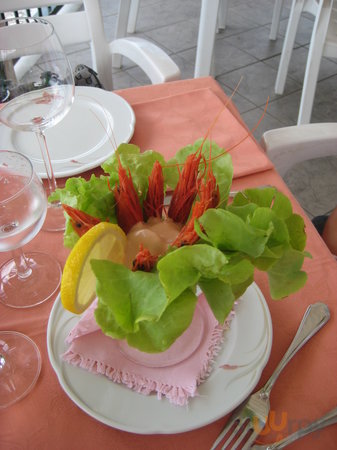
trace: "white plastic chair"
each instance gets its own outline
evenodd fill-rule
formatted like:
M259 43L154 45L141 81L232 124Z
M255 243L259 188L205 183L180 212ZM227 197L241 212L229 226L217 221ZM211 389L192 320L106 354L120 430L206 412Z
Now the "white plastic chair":
M90 43L92 52L92 65L104 87L108 90L112 90L112 55L121 55L128 58L140 67L154 84L180 79L180 69L164 51L154 44L143 39L132 37L116 39L109 43L106 41L99 0L62 0L62 5L83 5L84 9L80 11L64 10L62 14L51 15L47 18L53 25L64 47L81 43ZM6 12L36 7L58 5L60 0L0 0L0 12Z
M283 0L275 0L271 24L269 39L272 40L276 40L278 35L279 27L280 23L283 4ZM228 11L228 0L220 0L219 6L218 17L218 29L223 30L226 28ZM136 0L131 0L134 1Z
M296 164L311 159L329 156L337 156L337 123L314 123L287 127L266 131L261 138L261 144L268 156L274 164L279 174L283 177L288 170Z
M140 0L131 0L130 10L128 19L127 32L130 33L134 33L136 29L136 24L138 16ZM123 3L123 0L121 0L121 3Z
M269 39L272 40L276 40L278 35L279 28L283 4L283 0L275 0L273 12L271 25Z
M337 158L337 123L316 123L312 124L306 124L271 130L264 133L261 140L261 144L268 156L274 164L276 169L282 177L287 173L287 171L297 164L305 161L319 158L332 156ZM329 212L332 212L331 216L326 223L322 236L330 251L334 254L337 261L336 233L337 229L335 228L337 209L336 207L337 199L330 205ZM332 186L327 183L325 193ZM320 188L324 196L324 185Z
M197 46L195 66L194 77L196 78L210 75L212 63L214 44L217 22L220 0L202 0L201 5ZM222 26L224 29L226 22L226 18L222 17Z
M199 28L194 76L195 78L210 75L211 71L215 36L216 30L225 30L227 23L229 2L226 0L201 0L201 6ZM116 38L123 37L128 33L133 33L135 32L140 0L121 0L118 16ZM275 0L269 39L276 40L278 33L283 3L283 0ZM114 66L119 67L121 62L120 58L114 58Z
M303 85L297 124L306 124L310 122L319 71L321 60L323 56L337 58L337 27L336 23L337 15L337 4L336 0L293 0L285 39L281 55L275 86L275 92L278 94L283 94L291 56L300 17L303 12L309 12L315 16L315 20L311 38Z
M196 78L210 75L211 72L215 35L217 27L220 29L225 29L228 15L228 0L202 0L201 4L201 8L199 26L195 67L194 77ZM275 0L269 39L275 40L277 37L282 8L283 4L283 0Z

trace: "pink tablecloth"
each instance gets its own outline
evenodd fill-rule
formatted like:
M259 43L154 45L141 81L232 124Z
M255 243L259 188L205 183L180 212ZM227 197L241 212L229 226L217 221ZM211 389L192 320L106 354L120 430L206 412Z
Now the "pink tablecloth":
M278 302L270 300L266 279L263 275L257 275L256 281L264 293L270 309L274 331L273 345L270 359L262 375L258 387L267 380L291 341L303 314L308 305L319 300L328 304L331 311L331 320L295 358L284 371L275 385L271 397L271 420L260 439L264 442L270 442L293 431L326 412L337 404L337 366L336 317L337 265L309 220L305 218L308 236L308 250L313 256L312 260L307 259L305 265L309 278L306 286L297 294ZM197 430L165 437L158 435L145 436L120 431L104 425L85 414L64 393L48 360L46 345L46 329L50 310L53 304L53 300L30 310L20 311L0 306L0 329L5 330L15 330L25 333L35 340L41 350L43 361L42 371L36 387L24 400L8 409L0 412L0 448L5 450L20 449L43 450L70 449L164 449L209 449L227 419L224 418ZM211 77L130 89L118 92L134 107L136 115L136 131L132 142L146 148L156 146L158 151L162 147L175 148L197 139L205 131L194 127L189 111L193 110L196 104L204 103L204 95L216 96L216 102L226 103L226 98L218 84ZM233 184L234 189L269 184L274 185L291 197L295 211L304 213L272 166L266 161L254 140L250 138L235 149L238 166L236 170L240 171L240 164L246 165L245 172L238 172ZM152 115L154 102L166 104L171 101L175 102L178 95L187 95L191 100L186 100L180 112L186 124L183 130L176 129L176 117L172 118L171 124L163 123L166 142L162 142L162 128L155 126L160 120ZM336 448L337 426L325 429L303 439L289 448L311 450ZM52 252L63 265L68 251L62 247L62 235L41 232L27 247ZM229 105L231 119L216 136L212 134L213 139L223 139L236 141L246 130L233 105ZM210 124L215 114L202 105L198 106L203 113L197 122ZM197 136L187 130L198 130ZM171 109L164 108L169 118ZM0 261L9 255L1 254ZM171 113L177 115L176 107Z

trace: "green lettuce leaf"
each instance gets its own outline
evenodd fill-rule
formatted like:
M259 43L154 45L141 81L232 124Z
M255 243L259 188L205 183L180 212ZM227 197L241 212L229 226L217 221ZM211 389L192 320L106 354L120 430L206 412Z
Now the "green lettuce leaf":
M96 321L104 333L114 338L127 340L129 344L144 352L160 352L166 350L186 329L192 320L197 298L194 292L189 289L182 292L169 306L164 289L159 280L158 273L132 272L124 266L105 260L92 260L91 265L97 279L96 291L99 299L95 314Z
M281 299L297 291L305 285L307 278L307 274L303 271L301 269L305 255L301 252L290 248L285 251L280 259L275 262L267 272L269 281L270 292L273 299Z
M220 276L224 266L228 261L225 255L217 249L208 245L202 244L198 244L191 246L187 246L181 247L176 250L166 254L157 264L157 269L159 273L159 278L164 288L169 301L172 301L188 288L196 286L200 277L209 278L217 278Z
M142 321L139 325L139 330L133 334L128 334L126 338L129 345L147 353L162 352L169 348L180 335L188 328L192 321L197 301L197 297L191 290L187 289L170 304L157 322Z
M116 223L116 218L114 204L114 196L108 185L108 180L106 176L97 177L93 174L89 180L80 177L70 178L66 181L65 187L61 189L57 189L49 198L50 201L59 201L64 204L74 207L104 221L108 221L112 223ZM66 220L66 229L64 235L64 246L72 248L79 238L72 228L67 214L65 214Z
M230 284L225 282L220 279L211 279L203 278L199 280L199 285L205 296L210 307L215 317L219 323L223 324L226 318L230 312L233 306L236 297L234 295Z
M305 248L307 235L306 237L305 226L303 218L297 214L293 214L287 218L285 222L288 228L291 247L302 252Z
M226 210L216 209L208 209L201 217L198 221L205 231L199 232L199 236L221 250L226 251L240 251L254 257L260 256L263 252L270 235L273 231L273 227L271 223L267 230L256 228L245 222L238 216Z
M153 150L148 150L141 153L138 146L131 144L121 144L116 151L102 166L105 172L109 174L111 186L115 186L118 181L118 156L119 156L122 166L129 169L132 176L133 183L140 196L142 200L146 195L148 187L148 178L152 170L153 164L157 161L159 161L163 167L165 162L163 155Z
M228 206L227 212L237 216L250 228L245 229L239 221L234 221L228 216L225 211L209 210L199 219L199 224L196 228L199 235L206 241L224 251L236 249L244 257L249 257L252 264L259 270L266 271L268 276L270 291L272 298L279 299L299 290L305 284L307 276L301 269L304 257L309 256L304 250L306 242L306 236L303 218L293 213L290 200L283 194L271 186L263 189L259 188L245 190L237 194L234 199L232 205ZM257 239L253 237L255 232L259 233L264 230L266 240ZM220 224L215 224L218 217L222 217ZM249 246L254 244L256 252ZM226 224L226 219L228 224L232 220L232 225Z
M163 287L160 282L157 273L152 273L139 271L133 272L122 265L105 260L91 260L91 266L97 280L96 292L100 300L113 312L116 323L119 327L127 333L139 331L139 323L143 321L155 321L159 319L166 307L168 303Z
M246 189L240 192L234 197L232 205L235 206L242 206L251 203L258 205L258 206L271 207L274 198L277 191L275 187L265 187L267 188L262 188Z

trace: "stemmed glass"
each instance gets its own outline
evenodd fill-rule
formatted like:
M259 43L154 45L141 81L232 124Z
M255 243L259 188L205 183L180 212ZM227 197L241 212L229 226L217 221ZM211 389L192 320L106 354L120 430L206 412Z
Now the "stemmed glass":
M27 336L21 333L10 331L0 331L0 409L7 407L20 400L28 394L35 385L40 373L41 367L41 358L39 350L35 343Z
M47 198L42 182L35 172L29 159L20 153L12 151L0 150L0 252L12 251L12 259L0 265L0 301L6 305L16 308L28 308L39 304L49 299L58 289L62 273L60 265L53 257L45 253L37 252L24 253L21 247L33 239L41 228L45 219L47 208Z
M56 189L57 185L44 132L48 128L57 124L70 110L74 97L74 81L71 68L66 55L51 23L42 18L22 17L0 21L0 122L15 130L35 132L40 147L48 181L48 196ZM48 205L48 211L44 229L51 231L64 230L65 221L61 205L57 202Z

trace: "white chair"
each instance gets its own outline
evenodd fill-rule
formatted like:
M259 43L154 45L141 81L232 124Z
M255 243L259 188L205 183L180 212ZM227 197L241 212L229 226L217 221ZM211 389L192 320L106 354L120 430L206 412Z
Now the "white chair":
M283 0L275 0L271 24L269 39L272 40L276 40L278 35L279 27L280 23L283 4ZM218 29L223 30L226 28L228 11L228 0L221 0L219 4L218 19ZM131 0L134 1L136 0Z
M287 127L271 130L264 133L261 139L261 144L268 156L274 164L279 174L283 177L289 169L296 164L304 161L321 157L332 156L337 156L337 123L314 123Z
M311 38L302 91L297 124L306 124L310 122L319 71L321 60L323 56L337 58L337 4L336 0L293 0L285 39L281 55L275 86L275 93L279 94L283 94L290 61L300 17L303 12L309 12L315 16L315 20Z
M217 22L220 0L202 0L201 5L197 46L195 66L194 77L196 78L210 75L212 63L214 44ZM226 17L221 17L222 26L224 29L226 22Z
M228 16L228 8L229 4L228 0L201 0L201 6L195 68L194 78L211 75L213 51L216 30L223 30L226 28ZM117 22L117 29L116 38L124 37L128 33L133 33L135 32L140 0L121 0L120 5ZM283 3L283 0L275 0L269 39L276 40L278 33ZM114 58L113 65L118 68L121 63L121 58Z
M297 164L305 161L319 158L332 156L337 159L337 123L313 123L276 129L265 132L261 139L261 143L267 154L274 164L276 169L282 177L288 172L287 171ZM326 183L325 193L324 190L324 185L320 185L320 191L322 191L322 203L325 207L326 214L331 212L331 216L325 226L322 236L326 244L332 253L337 254L336 228L337 212L336 204L337 200L330 196L330 203L326 203L325 195L331 191L331 180Z
M211 72L215 35L217 27L220 29L225 29L228 15L228 0L202 0L201 5L196 57L194 78L210 75ZM277 37L283 2L283 0L275 0L272 19L271 28L269 39L275 40Z
M136 24L138 16L140 0L131 0L130 10L128 19L127 32L130 33L134 33L136 29ZM121 0L121 4L123 1L124 0Z
M51 15L47 18L53 25L64 47L81 43L90 43L92 52L92 66L97 72L99 78L106 89L112 90L112 55L121 55L127 57L143 70L153 84L180 79L180 69L164 51L154 44L143 39L132 37L116 39L109 43L106 41L100 7L99 0L61 0L63 5L83 5L84 9L80 11L69 9L63 10L62 14ZM6 12L18 10L59 4L60 0L0 0L0 12Z
M283 4L283 0L275 0L270 31L269 39L272 40L276 40L278 35L279 28Z

